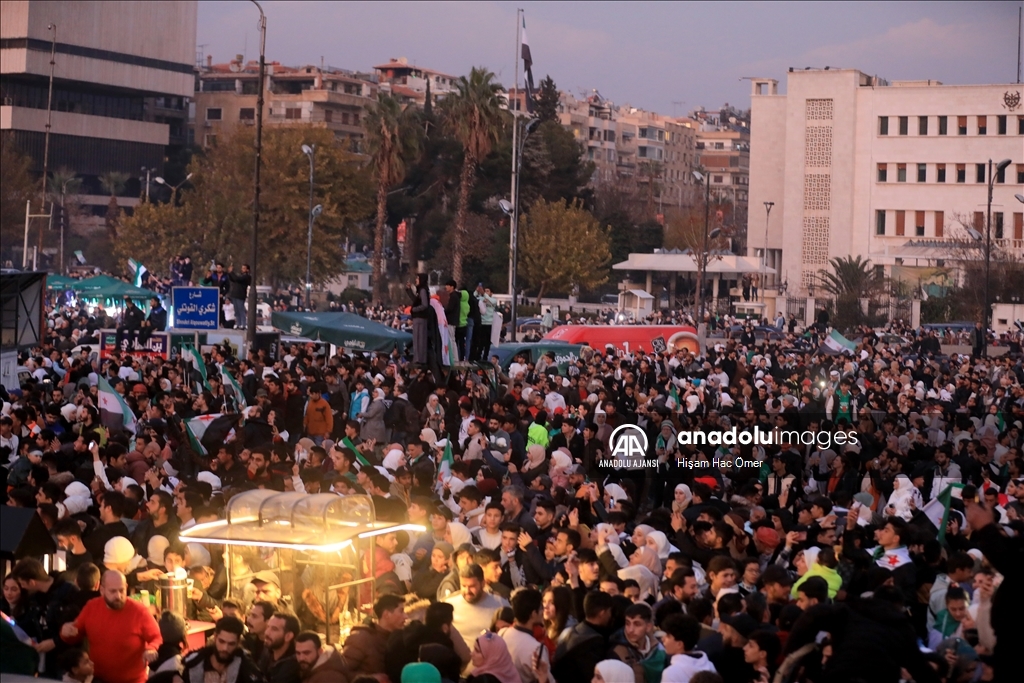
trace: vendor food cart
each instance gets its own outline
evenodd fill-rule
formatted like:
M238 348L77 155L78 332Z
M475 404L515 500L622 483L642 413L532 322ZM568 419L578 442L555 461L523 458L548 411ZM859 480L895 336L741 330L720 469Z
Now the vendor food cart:
M197 525L180 533L181 542L209 544L211 552L225 551L229 595L247 606L258 600L269 600L294 611L303 627L324 634L328 643L342 640L351 628L371 612L378 586L391 580L378 561L382 551L377 547L379 539L395 534L424 531L421 525L377 522L371 497L363 495L309 494L258 489L236 495L227 503L225 519Z

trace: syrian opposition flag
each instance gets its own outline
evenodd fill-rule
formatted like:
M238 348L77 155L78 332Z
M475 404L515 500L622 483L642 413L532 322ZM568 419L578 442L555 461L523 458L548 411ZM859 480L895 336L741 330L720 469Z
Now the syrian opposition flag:
M142 264L132 259L128 259L129 268L133 274L133 284L137 287L141 287L147 273L148 273L148 269Z
M185 365L191 369L201 380L202 388L209 389L205 362L198 350L191 343L183 343L181 346L181 355ZM198 380L194 380L198 384Z
M443 487L444 482L450 478L451 474L451 468L454 461L451 443L451 439L448 439L438 468L437 476L437 480L435 488L439 495Z
M221 373L225 388L233 393L233 398L236 410L240 412L248 406L242 390L236 379L225 368L221 368Z
M355 454L358 464L362 467L372 467L372 465L369 461L350 439L346 435L341 442L345 447L349 449Z
M939 542L943 544L952 500L962 498L962 490L965 486L961 483L951 483L940 494L922 508L922 512L937 529Z
M904 545L890 550L885 550L879 546L875 551L873 556L875 561L878 566L892 571L912 562L908 549Z
M102 423L109 429L124 430L134 434L136 430L137 424L135 416L124 400L103 377L99 377L98 382L99 409Z
M521 31L521 55L524 65L525 86L526 92L526 105L528 113L533 113L535 107L534 94L534 84L532 70L532 57L530 47L528 43L525 24L525 14L523 17Z
M194 417L184 422L191 447L200 455L208 455L210 450L216 450L224 443L240 417L236 414L211 414Z
M825 338L819 352L834 355L840 354L846 352L851 352L855 351L857 344L846 338L837 331L833 330L828 337Z

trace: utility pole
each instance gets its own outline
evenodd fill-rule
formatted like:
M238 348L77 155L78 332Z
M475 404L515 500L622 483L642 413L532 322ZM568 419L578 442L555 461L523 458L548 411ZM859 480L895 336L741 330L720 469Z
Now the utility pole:
M510 324L510 338L511 342L516 342L517 308L516 274L517 266L517 240L519 208L518 203L518 179L519 171L518 150L518 131L519 127L518 110L518 90L519 62L521 49L521 9L517 9L516 20L516 36L514 56L514 88L516 105L512 107L513 123L511 186L510 195L512 206L512 211L510 215L509 272L509 283L508 290L511 296Z
M265 12L256 0L251 0L257 7L260 13L259 28L261 33L258 92L256 112L254 190L253 211L253 223L251 251L251 263L250 267L252 292L247 312L247 332L246 336L248 348L252 349L255 341L258 299L257 295L258 243L258 232L260 208L260 183L262 126L264 99L266 24Z
M42 176L41 210L45 210L47 191L50 138L52 118L52 100L54 77L57 28L56 24L50 23L47 28L52 32L50 63L50 68L44 141L44 150ZM38 246L38 256L43 253L45 230L41 227L39 231Z
M775 203L770 201L765 201L764 205L766 209L766 216L765 235L764 248L762 262L760 289L762 304L766 301L765 293L766 281L766 275L768 244L768 237L770 212ZM762 308L762 318L765 312Z

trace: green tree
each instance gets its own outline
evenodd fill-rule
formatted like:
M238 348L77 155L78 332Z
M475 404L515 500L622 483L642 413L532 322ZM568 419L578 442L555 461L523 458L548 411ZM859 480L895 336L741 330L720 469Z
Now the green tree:
M541 82L536 102L535 110L535 114L538 119L543 122L553 121L557 123L558 117L559 92L555 83L548 74Z
M562 201L550 202L540 199L520 221L520 237L521 249L520 272L527 283L537 290L540 299L546 291L568 293L575 289L591 290L607 282L611 257L607 232L578 201L570 203Z
M272 284L302 282L305 274L306 253L304 247L308 216L308 160L299 150L302 144L317 144L315 201L324 207L315 224L311 267L314 280L320 283L338 273L343 256L341 244L346 234L372 215L374 194L370 170L336 140L327 128L304 125L269 127L263 134L263 164L257 276L261 282ZM235 264L236 269L249 258L253 225L252 220L253 130L242 126L233 135L203 155L195 155L189 168L193 175L189 184L181 191L179 205L142 203L130 218L125 219L115 248L121 262L130 257L145 263L156 272L174 255L188 253L196 264L209 264L212 258Z
M11 258L14 245L21 246L23 242L26 201L37 197L38 187L30 175L31 158L18 149L8 135L4 134L0 139L0 239L5 257Z
M111 239L116 239L120 214L120 209L117 197L123 193L129 177L127 173L116 171L110 171L99 176L99 181L102 189L110 194L106 216L106 228Z
M385 284L382 267L388 190L404 177L406 164L414 160L419 149L419 123L416 111L412 106L403 107L393 96L381 94L377 103L369 112L364 122L367 132L368 146L377 183L376 204L376 220L374 232L373 279L373 299L375 303L381 302Z
M461 284L463 273L463 246L466 240L467 220L470 208L470 193L475 182L477 166L489 153L499 139L508 114L503 108L502 86L494 80L496 75L482 67L473 67L468 77L460 77L456 83L456 91L444 99L445 121L449 133L462 145L463 157L459 180L459 189L453 240L452 269L453 278Z
M870 260L858 256L836 257L829 260L830 269L819 270L818 277L820 286L827 292L838 298L862 298L869 297L877 293L884 284L881 275L873 267Z

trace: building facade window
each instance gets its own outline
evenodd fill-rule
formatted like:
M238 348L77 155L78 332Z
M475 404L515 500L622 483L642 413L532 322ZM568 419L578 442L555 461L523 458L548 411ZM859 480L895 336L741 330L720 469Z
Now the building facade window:
M986 183L986 166L984 163L976 164L976 182L981 183Z
M944 233L944 211L935 211L935 236L939 238L943 237Z
M997 133L1000 135L1007 135L1007 115L997 115Z
M948 134L948 116L938 116L938 135L943 136Z
M301 108L285 108L285 119L301 119Z
M879 128L878 126L879 135L882 136L888 135L888 116L880 116L879 119Z
M1024 184L1024 164L1016 164L1016 182L1019 184Z
M936 182L941 183L946 183L946 164L936 164Z
M334 122L333 121L334 110L326 109L324 112L324 121L328 123Z
M222 108L208 108L206 111L206 121L218 121L222 120Z
M903 136L908 135L909 127L909 117L905 116L898 117L899 129L899 135Z
M246 121L255 120L255 108L241 108L239 111L239 120Z
M957 176L956 183L966 183L966 164L957 164Z
M917 183L926 183L926 173L927 165L923 163L917 163Z
M921 136L927 136L928 132L929 124L928 126L929 118L926 116L918 116L918 134Z
M921 237L925 235L925 211L915 211L915 236Z
M897 164L897 182L906 182L907 178L907 173L906 164Z
M963 136L967 135L967 116L957 116L957 134Z
M883 236L886 234L886 210L876 210L876 219L875 223L876 235Z
M905 211L901 210L897 210L895 218L895 232L896 236L905 236Z
M1004 239L1004 216L1003 212L993 212L993 221L994 237L997 239Z
M978 135L987 135L987 116L977 116L978 131Z
M1024 116L1017 116L1018 130L1018 135L1024 135Z
M886 182L887 178L887 164L879 163L877 167L877 178L878 182Z

